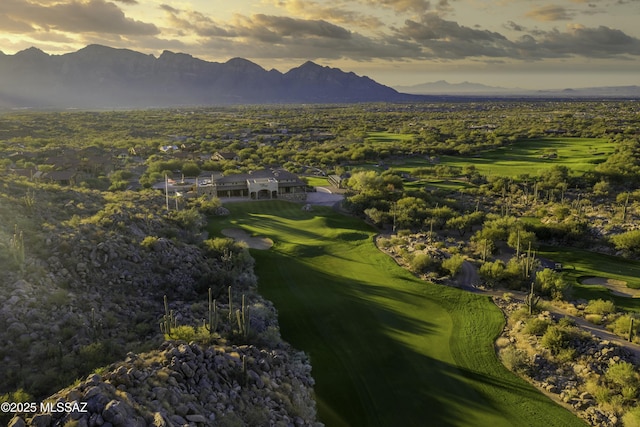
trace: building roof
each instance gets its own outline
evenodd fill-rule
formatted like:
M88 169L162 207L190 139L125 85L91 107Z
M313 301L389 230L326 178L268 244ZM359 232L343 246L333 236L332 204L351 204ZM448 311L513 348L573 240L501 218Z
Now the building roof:
M214 178L213 182L218 185L230 186L235 183L245 185L248 180L257 180L274 179L278 181L281 186L295 186L306 185L297 175L283 169L263 169L246 173L228 175L218 178Z

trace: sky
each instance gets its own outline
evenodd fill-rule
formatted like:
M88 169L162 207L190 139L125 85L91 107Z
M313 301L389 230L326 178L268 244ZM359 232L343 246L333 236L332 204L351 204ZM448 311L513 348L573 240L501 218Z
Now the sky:
M74 52L89 44L100 44L117 48L126 48L158 56L165 50L190 54L207 61L224 62L235 57L247 58L266 69L276 68L283 73L309 60L321 65L354 72L393 87L445 80L450 83L470 82L509 88L536 89L554 89L605 86L640 85L640 0L245 0L0 0L0 51L9 55L33 46L53 55Z

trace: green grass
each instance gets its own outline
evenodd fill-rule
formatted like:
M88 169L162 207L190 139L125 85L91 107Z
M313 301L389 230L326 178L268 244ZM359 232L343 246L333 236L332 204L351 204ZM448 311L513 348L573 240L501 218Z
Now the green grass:
M310 176L305 176L304 178L308 185L313 186L321 186L319 187L327 186L329 185L328 181L326 177Z
M397 141L409 141L413 139L415 135L409 134L402 134L390 132L369 132L366 137L366 141L372 143L385 143Z
M568 167L575 174L581 174L594 169L597 164L603 162L613 152L616 147L605 139L591 138L545 138L541 139L518 141L511 145L491 150L482 151L471 156L439 156L438 164L461 167L473 164L482 175L491 176L515 177L519 175L528 174L532 176L539 176L541 172L557 165ZM391 165L391 169L402 172L412 173L414 169L434 169L436 165L425 158L414 158L401 161L396 164ZM543 158L542 155L555 153L558 158ZM371 165L362 165L362 167L372 168Z
M439 161L443 164L462 167L468 164L473 164L483 174L489 176L494 175L510 177L515 177L522 174L539 175L543 171L557 165L567 167L575 173L581 174L594 169L597 164L602 162L613 152L615 147L605 139L575 138L549 138L516 142L512 145L480 153L474 157L441 156ZM543 158L542 155L551 153L557 154L557 158Z
M494 356L493 341L503 326L502 313L488 298L446 287L424 283L396 265L393 260L376 249L372 241L375 232L360 220L340 215L329 209L314 207L313 212L303 212L299 204L276 201L229 204L230 217L213 219L210 226L213 234L226 227L241 227L252 233L269 236L276 243L270 251L251 251L255 258L260 292L277 306L283 338L308 353L311 359L320 418L327 426L535 426L581 426L585 424L505 369Z
M562 263L565 276L575 286L574 297L589 299L612 299L619 308L640 312L640 298L630 298L612 295L605 287L581 284L582 279L589 277L602 277L625 281L628 287L636 289L640 288L640 262L623 258L574 248L562 247L549 247L545 246L539 252L539 256Z

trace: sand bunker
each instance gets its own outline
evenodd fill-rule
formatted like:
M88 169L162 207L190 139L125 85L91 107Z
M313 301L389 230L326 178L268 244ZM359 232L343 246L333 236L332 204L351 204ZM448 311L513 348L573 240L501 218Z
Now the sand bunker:
M605 287L611 291L615 295L634 298L640 297L640 289L636 289L628 288L625 281L607 278L599 277L591 277L583 280L581 283L587 285L597 285Z
M220 232L225 236L232 238L237 241L245 243L249 248L263 250L267 250L273 246L273 242L271 239L264 237L254 237L250 236L247 232L241 229L233 228L229 229L224 229Z

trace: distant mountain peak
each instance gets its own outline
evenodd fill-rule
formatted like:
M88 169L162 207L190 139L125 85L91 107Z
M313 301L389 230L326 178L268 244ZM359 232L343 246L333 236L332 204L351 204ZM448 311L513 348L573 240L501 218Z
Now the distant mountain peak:
M274 69L269 71L245 58L233 58L224 63L210 62L182 53L176 53L166 50L158 57L131 50L91 44L78 51L61 55L49 55L34 47L14 55L0 56L0 80L5 88L3 94L17 107L133 108L162 107L181 105L206 105L256 103L334 103L404 101L412 98L365 77L308 61L284 74Z
M228 60L225 64L235 69L241 69L239 70L258 72L262 72L266 71L262 67L255 63L246 59L238 57L236 57Z
M49 55L43 51L33 46L21 51L20 51L15 54L15 56L24 57L47 57L51 56Z

